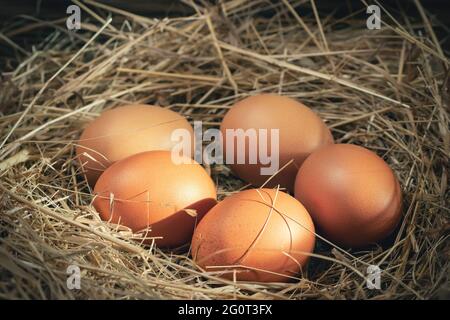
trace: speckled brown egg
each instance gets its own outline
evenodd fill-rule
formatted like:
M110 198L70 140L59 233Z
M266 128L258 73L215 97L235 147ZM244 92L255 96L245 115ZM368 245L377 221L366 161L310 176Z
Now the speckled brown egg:
M310 216L301 203L286 193L275 189L262 188L242 191L228 197L212 208L196 228L192 242L192 254L195 261L200 267L209 272L215 272L220 271L220 275L226 278L247 281L274 282L286 282L298 276L301 270L303 271L309 256L314 247L315 239L314 226Z
M401 189L398 181L393 171L381 158L371 151L359 146L348 144L337 144L324 147L309 156L300 169L296 178L295 189L295 197L305 205L321 233L329 240L339 245L358 247L374 243L388 236L396 228L401 216Z
M93 186L102 172L115 162L137 153L155 150L171 150L178 142L170 140L172 132L177 129L185 129L193 138L193 131L192 127L185 118L177 113L166 108L148 105L137 104L118 107L104 112L85 128L77 144L76 152L89 183Z
M134 232L147 231L148 242L153 238L158 246L171 248L180 246L190 241L195 226L210 208L216 204L216 191L214 183L204 168L190 158L185 157L182 164L174 164L170 151L149 151L134 155L119 161L110 166L99 178L94 189L95 198L93 204L103 220L127 226Z
M233 159L231 167L235 174L244 180L258 187L262 185L269 179L270 175L261 174L260 168L270 166L264 163L259 156L255 164L250 163L249 153L253 150L249 145L248 139L241 133L231 138L236 149L227 148L227 130L247 129L279 129L279 166L281 170L290 160L294 161L273 177L265 186L272 187L278 185L292 191L297 171L308 155L322 146L333 143L333 138L329 130L324 123L312 110L296 100L287 97L269 94L262 94L243 99L234 105L225 116L221 125L221 131L223 136L224 158L229 157ZM237 151L238 139L246 139L244 152L246 161L244 164L238 164ZM268 141L268 151L276 141L258 135L257 141L259 150L261 141ZM234 151L231 156L226 154ZM270 136L270 130L266 132Z

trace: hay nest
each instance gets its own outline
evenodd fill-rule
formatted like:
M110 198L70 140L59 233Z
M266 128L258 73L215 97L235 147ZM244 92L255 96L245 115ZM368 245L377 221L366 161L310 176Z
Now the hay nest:
M91 1L82 3L83 21L81 31L67 31L64 19L48 22L25 16L16 18L1 31L2 40L15 54L1 57L0 128L0 298L105 298L266 299L341 298L404 299L449 296L449 218L448 157L450 149L448 108L449 104L448 60L431 28L440 22L431 22L418 2L419 21L397 12L395 16L384 12L381 30L367 30L364 6L344 17L319 14L313 3L308 14L298 15L295 4L284 0L276 3L261 1L232 1L208 8L190 3L195 12L192 16L157 19L146 18ZM103 110L137 102L160 105L175 110L192 121L202 120L205 128L218 126L227 109L236 101L251 94L263 92L277 93L298 99L318 112L330 128L337 142L361 144L382 156L397 174L401 182L404 198L403 220L395 236L384 244L359 250L346 250L319 242L307 272L296 282L281 284L236 283L218 278L213 273L204 273L195 266L184 250L172 252L142 246L133 240L130 230L102 222L91 205L91 191L79 171L73 146L83 127ZM209 167L221 197L246 187L225 165ZM382 270L380 290L367 290L365 275L369 264L379 265ZM78 265L81 271L81 290L70 290L66 285L68 265ZM25 46L35 36L33 47Z

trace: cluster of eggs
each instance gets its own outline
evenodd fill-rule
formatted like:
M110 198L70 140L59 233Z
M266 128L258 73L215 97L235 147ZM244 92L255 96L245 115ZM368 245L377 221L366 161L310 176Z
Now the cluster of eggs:
M85 129L77 145L77 154L88 182L94 187L94 206L103 220L128 226L133 232L139 232L162 248L174 248L191 242L191 255L198 266L227 278L246 281L279 282L288 281L301 273L314 249L316 232L334 244L349 247L360 247L382 240L394 230L400 220L401 192L399 182L388 165L374 153L362 147L349 144L335 144L330 131L322 120L310 109L296 100L281 96L264 94L249 97L236 103L224 117L220 128L223 133L223 145L227 145L225 130L275 129L279 132L278 151L280 170L270 177L261 174L261 168L267 165L260 159L252 164L232 161L231 168L234 173L257 188L236 192L217 203L216 186L202 165L187 157L181 164L173 162L171 151L175 143L170 137L174 129L185 129L193 137L193 129L183 116L166 108L144 105L129 105L104 112ZM243 147L247 160L251 151L248 143ZM224 149L224 159L230 150Z

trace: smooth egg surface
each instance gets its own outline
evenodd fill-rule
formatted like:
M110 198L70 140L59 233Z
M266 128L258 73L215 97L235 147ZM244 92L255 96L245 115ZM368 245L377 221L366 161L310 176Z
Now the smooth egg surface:
M297 171L307 156L320 147L334 142L330 131L323 122L312 110L296 100L287 97L270 94L262 94L243 99L235 104L226 114L221 125L221 131L223 136L224 156L233 151L233 164L230 165L235 174L244 180L258 187L262 186L271 176L262 174L260 168L270 166L264 163L259 156L257 162L253 164L249 162L249 153L254 151L250 146L248 138L243 132L236 136L227 136L227 130L241 129L245 131L255 128L257 136L257 152L259 152L261 143L267 142L267 148L270 152L273 143L278 143L279 153L279 169L287 166L274 176L265 186L274 187L278 185L292 191ZM239 164L237 160L238 150L238 139L245 139L245 164ZM268 138L272 136L269 130L278 130L279 141L274 141L259 134L260 129L266 129ZM233 139L234 149L226 147L227 141ZM291 161L293 162L287 165Z
M224 278L233 279L235 271L236 280L245 281L272 282L288 282L298 275L304 268L314 247L315 239L314 226L311 218L302 204L288 194L276 189L261 188L242 191L229 196L212 208L196 228L192 242L192 255L196 263L205 270L213 272L221 271Z
M149 151L134 155L119 161L110 166L99 178L94 189L95 198L93 204L103 220L126 226L135 232L149 230L146 238L156 238L156 244L160 247L178 247L190 241L195 226L210 208L216 204L216 189L212 180L204 168L190 158L185 157L186 163L176 164L172 161L171 152L167 151Z
M85 128L78 142L76 150L79 161L90 185L93 186L102 172L115 162L137 153L155 150L171 150L178 142L170 140L172 132L177 129L186 129L193 139L193 128L184 117L171 110L156 106L137 104L118 107L104 112Z
M383 239L395 229L401 217L401 190L400 185L393 171L383 160L373 152L365 148L349 144L337 144L324 147L309 156L303 164L297 175L295 185L295 196L308 210L321 233L329 240L339 245L354 247L368 245Z

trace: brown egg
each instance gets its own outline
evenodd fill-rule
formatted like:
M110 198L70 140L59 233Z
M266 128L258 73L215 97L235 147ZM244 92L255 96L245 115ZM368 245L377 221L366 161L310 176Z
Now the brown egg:
M95 198L93 204L103 220L107 220L127 226L135 232L150 228L147 237L163 237L155 242L160 247L175 247L180 246L190 241L195 226L209 209L216 204L216 191L214 183L203 167L190 158L185 158L186 164L175 164L171 158L171 151L150 151L134 155L113 164L99 178L94 189Z
M137 153L145 151L160 150L169 150L178 143L171 140L171 133L176 129L182 128L189 131L193 139L193 129L186 119L177 113L168 109L155 106L135 104L116 108L104 112L87 126L81 136L77 146L76 151L83 169L90 184L94 185L101 173L112 164L117 161Z
M314 153L304 162L297 175L295 186L295 197L304 204L319 229L327 239L339 245L358 247L371 244L388 236L396 228L401 216L401 191L399 183L390 167L379 157L374 153L362 147L349 144L337 144L324 147Z
M241 191L226 198L210 210L195 230L192 242L192 255L197 264L207 271L222 271L221 276L233 280L233 272L236 272L236 280L268 282L286 282L297 276L304 267L314 247L315 240L314 227L311 217L301 203L289 195L279 190L262 188Z
M223 136L224 154L224 159L231 150L227 146L226 129L241 129L245 130L252 129L279 129L279 169L293 159L293 162L273 177L265 186L272 187L279 185L293 192L294 181L298 169L309 154L324 145L333 143L333 138L329 130L320 118L310 109L296 100L282 96L264 94L245 98L234 105L225 116L221 125L221 131ZM242 164L237 164L237 145L238 137L234 136L234 159L231 168L240 178L256 186L260 186L269 179L271 175L262 175L260 169L269 165L263 164L259 156L256 164L251 164L249 160L249 153L251 149L247 138L245 146L245 156L246 162ZM268 149L270 152L273 143L270 139L265 138L261 141L269 141ZM261 142L258 134L258 150ZM241 138L245 135L240 134Z

